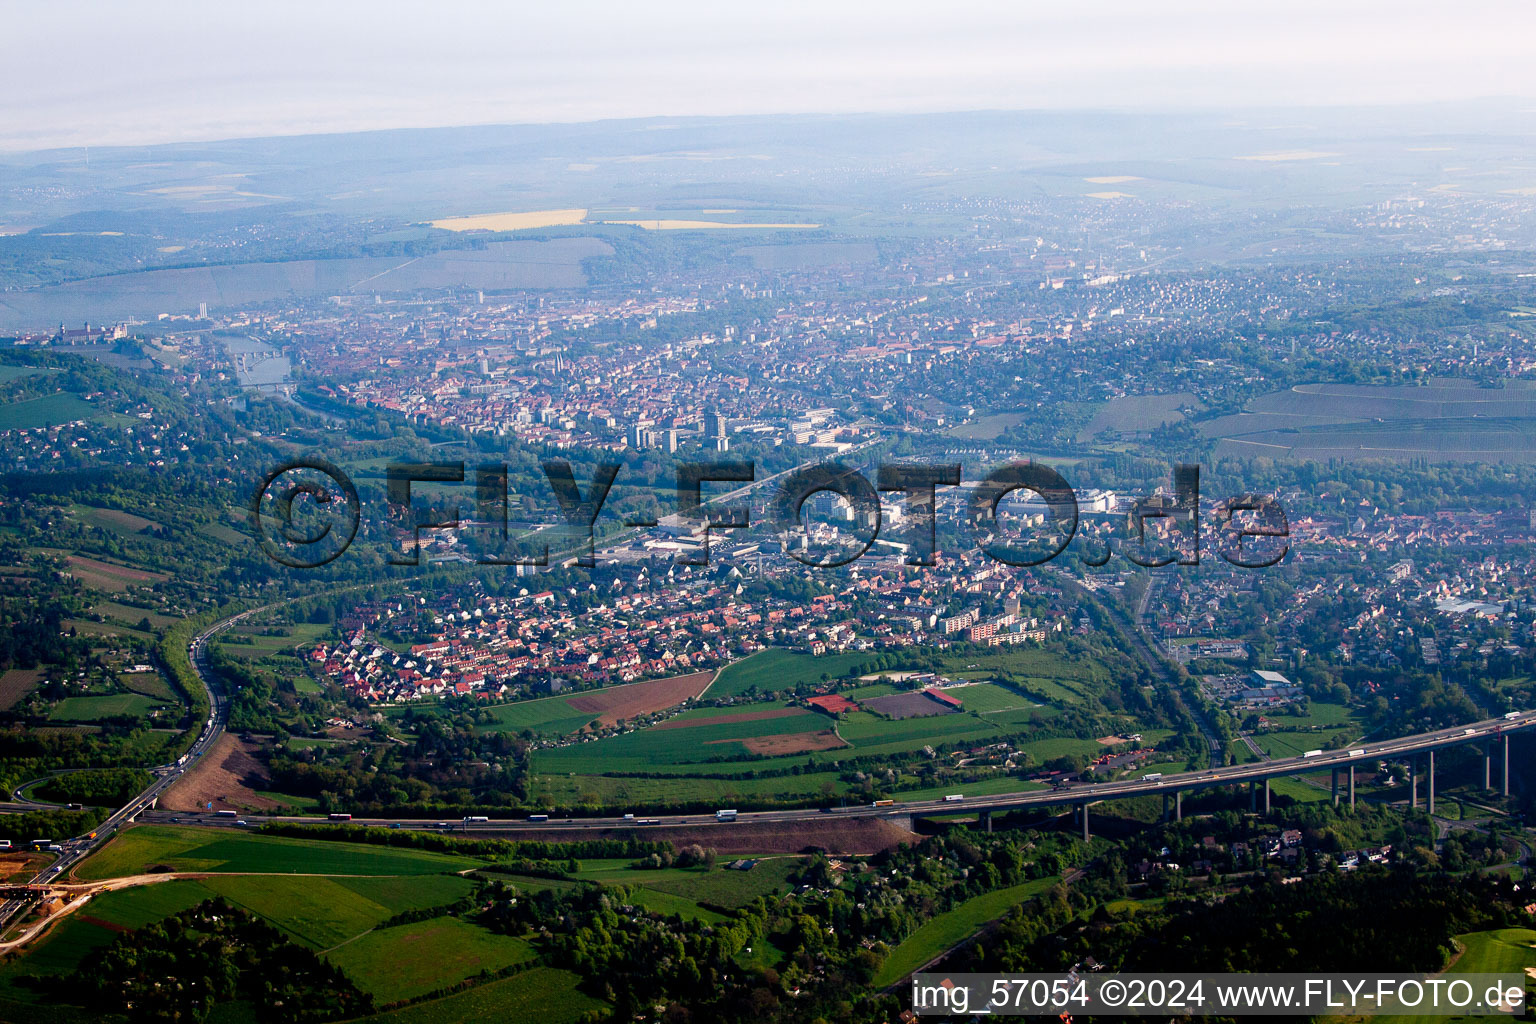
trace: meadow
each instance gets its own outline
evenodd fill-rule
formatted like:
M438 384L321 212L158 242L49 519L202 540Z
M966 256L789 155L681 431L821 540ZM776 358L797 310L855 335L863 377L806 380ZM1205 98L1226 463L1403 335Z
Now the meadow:
M576 879L603 883L640 886L692 902L732 908L746 905L759 896L784 891L789 885L789 877L799 866L798 858L778 857L759 860L755 867L747 871L725 869L723 861L713 869L687 868L635 869L629 867L631 860L583 860Z
M970 899L924 923L890 952L871 984L878 989L895 983L941 953L975 934L983 925L1004 915L1014 906L1045 892L1060 881L1059 877L1049 876L995 891Z
M258 872L369 875L423 875L460 871L483 865L481 860L435 852L269 836L223 829L215 830L175 826L143 825L125 830L73 872L82 879L100 879L139 874L162 865L177 871L218 872Z
M344 878L232 875L199 879L175 879L108 892L95 897L40 942L21 963L29 974L68 974L76 972L93 952L109 944L125 929L137 929L216 897L222 897L271 923L297 942L320 951L372 933L373 929L398 913L444 905L467 895L474 887L468 879L448 875L404 877Z
M56 722L93 722L116 717L129 716L141 719L157 708L168 707L165 703L139 693L128 693L86 697L71 697L58 702L50 713L49 720Z
M835 680L851 675L870 659L867 655L856 653L839 653L817 657L807 653L771 648L756 653L723 669L704 695L706 698L740 696L753 691L764 694L803 685L816 685L826 680Z
M608 1005L578 990L579 977L573 973L549 967L536 967L527 971L439 999L418 1003L369 1019L380 1024L477 1024L484 1021L519 1021L536 1020L543 1024L571 1024L590 1012L604 1009Z
M455 917L440 917L367 932L327 953L325 957L383 1005L419 997L465 980L485 971L494 972L536 959L535 949L523 939L498 934Z
M1454 938L1462 953L1443 971L1445 975L1480 973L1504 973L1525 975L1529 986L1529 972L1536 967L1536 931L1524 928L1506 928L1458 935ZM1378 1015L1370 1019L1377 1024L1421 1024L1429 1018L1418 1016L1395 1015Z
M75 395L66 392L43 397L0 405L0 430L27 429L59 425L80 420L88 420L98 415L100 409Z

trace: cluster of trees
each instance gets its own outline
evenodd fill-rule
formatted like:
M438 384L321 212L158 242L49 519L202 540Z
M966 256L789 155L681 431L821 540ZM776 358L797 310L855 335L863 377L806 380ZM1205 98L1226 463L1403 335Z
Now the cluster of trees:
M1112 970L1157 972L1187 970L1192 963L1212 972L1286 971L1438 971L1451 953L1450 937L1465 932L1503 927L1526 921L1513 885L1507 878L1477 874L1454 877L1403 866L1388 870L1371 867L1352 873L1323 873L1293 885L1273 885L1261 880L1218 899L1212 896L1118 911L1101 904L1087 920L1015 915L1000 925L995 939L971 958L993 970L1061 970L1092 956ZM1071 902L1080 903L1084 896L1074 891Z
M151 778L148 772L139 767L115 767L80 771L58 776L35 789L33 795L41 799L64 803L78 803L117 808L148 786Z
M291 1022L325 1021L360 1016L373 1010L372 998L356 987L344 973L314 952L287 939L278 929L219 898L121 936L94 956L89 973L32 982L53 991L67 1002L85 1005L97 1012L124 1015L131 1021L195 1022L205 1020L215 1005L243 999L258 1022Z
M674 853L670 850L656 851L632 863L630 867L638 869L649 869L673 867L687 868L694 867L714 868L718 855L714 848L705 848L698 844L691 844Z

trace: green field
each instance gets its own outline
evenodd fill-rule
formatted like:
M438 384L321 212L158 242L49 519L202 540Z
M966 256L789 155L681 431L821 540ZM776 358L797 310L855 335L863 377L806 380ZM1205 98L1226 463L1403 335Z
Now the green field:
M1270 780L1271 795L1283 795L1300 802L1318 802L1330 799L1330 794L1326 784L1321 788L1291 777L1283 777Z
M8 364L0 365L0 383L5 383L22 377L60 372L59 368Z
M235 630L220 640L220 649L228 655L246 660L293 652L296 646L311 646L334 631L332 626L309 623L300 623L283 627L278 635L267 635L270 626L253 626L243 630ZM232 643L227 640L233 637L242 637L241 642Z
M1473 973L1501 973L1524 974L1529 968L1536 968L1536 930L1521 928L1508 928L1458 935L1455 940L1464 951L1443 973L1450 975ZM1379 1024L1424 1024L1435 1021L1470 1019L1462 1018L1390 1015L1369 1018Z
M98 415L100 411L97 407L73 394L62 393L19 402L0 404L0 430L29 429L89 419Z
M824 674L828 680L838 680L854 673L870 660L868 655L860 653L838 653L817 657L809 654L780 649L768 649L754 654L725 668L705 693L704 698L745 695L755 687L756 692L764 694L803 685L821 684Z
M483 865L480 860L426 851L260 835L228 829L205 829L177 826L136 826L122 833L77 868L75 874L84 879L101 879L140 874L160 864L180 871L235 872L265 872L352 875L425 875L465 870Z
M177 695L167 680L156 671L147 673L125 674L119 677L123 685L136 692L151 698L173 703L178 700Z
M825 730L833 723L819 714L736 723L722 722L697 728L645 729L600 740L537 752L533 761L536 771L550 782L560 775L595 776L610 772L676 770L681 774L724 760L717 770L732 771L737 763L759 768L807 764L812 757L822 765L840 757L905 752L931 744L966 743L998 735L1002 729L988 720L961 713L893 720L868 712L849 712L836 725L837 733L854 748L843 753L836 749L740 762L726 761L730 756L746 754L746 748L729 740ZM649 793L651 780L635 780L635 791ZM793 779L778 779L779 783L795 784ZM1096 745L1090 740L1073 742Z
M1070 658L1059 648L1028 645L989 649L983 652L946 656L941 663L942 671L951 677L981 680L1009 677L1028 690L1054 702L1072 703L1099 692L1114 682L1114 669L1098 660Z
M606 1004L578 990L579 977L570 972L547 967L536 967L519 974L440 999L420 1003L368 1019L379 1024L479 1024L486 1021L538 1021L542 1024L569 1024L591 1011L606 1009Z
M686 898L648 888L634 889L635 895L631 897L632 902L647 911L665 916L677 915L685 920L696 920L711 924L723 923L728 920L726 915L705 908Z
M326 949L364 933L398 913L452 903L473 890L473 882L457 876L435 875L405 877L342 878L231 875L198 880L174 879L105 893L96 897L44 939L15 968L22 973L74 974L92 952L113 942L120 928L136 929L182 911L219 895L263 918L297 941L316 949Z
M692 901L727 907L744 906L759 896L787 890L789 877L799 866L799 858L781 857L761 860L749 871L728 870L724 867L725 857L714 869L690 868L630 869L628 860L594 860L583 862L577 879L611 884L637 885Z
M120 716L145 717L154 709L167 706L162 702L138 693L129 693L92 697L73 697L62 700L53 709L49 716L49 721L64 722L92 722Z
M965 711L987 714L1020 709L1032 709L1043 705L1008 688L992 682L980 682L947 690L948 694L961 700Z
M981 895L931 919L918 928L891 951L873 980L872 987L878 989L893 984L944 951L975 934L981 926L1000 917L1015 905L1045 892L1061 880L1055 876L1050 876Z
M767 702L724 708L696 707L669 720L664 728L648 728L595 741L533 752L530 789L535 801L552 807L581 804L646 807L693 802L797 802L833 801L849 787L829 770L831 763L852 757L906 754L928 746L965 749L1007 735L1025 734L1063 713L990 678L973 660L959 659L954 671L976 674L979 681L955 690L965 711L894 720L869 711L852 711L833 721L816 713L746 721L747 715L787 707ZM1095 661L1070 661L1055 652L1030 649L973 656L1013 672L1034 671L1028 685L1033 688L1050 674L1063 695L1076 701L1072 687L1093 691L1113 682L1110 667ZM846 746L753 758L744 740L824 732L831 726ZM1066 755L1096 755L1105 749L1092 738L1050 737L1020 742L1020 748L1041 763ZM757 664L757 671L788 663L819 664L827 661L780 650L761 652L731 668ZM886 684L867 684L852 692L865 697L891 690ZM722 779L703 776L740 774L744 769L764 774L758 778ZM1011 782L988 779L985 791L1006 791ZM1162 742L1168 731L1143 732L1148 743ZM797 768L801 774L769 775Z
M1337 738L1356 735L1356 730L1351 727L1316 732L1308 731L1277 731L1258 734L1253 737L1254 741L1273 758L1296 758L1309 750L1326 748L1329 743Z
M513 965L528 962L537 956L531 944L519 938L500 935L454 917L440 917L368 932L327 954L327 959L344 971L361 988L373 995L379 1006L415 998L449 987L484 971L493 973Z

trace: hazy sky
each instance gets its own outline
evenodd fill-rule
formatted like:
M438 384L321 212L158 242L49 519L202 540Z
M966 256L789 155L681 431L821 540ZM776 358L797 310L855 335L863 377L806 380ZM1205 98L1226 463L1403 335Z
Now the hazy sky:
M1400 103L1493 96L1536 97L1536 4L1528 0L1204 2L1189 0L937 3L932 0L713 2L445 2L409 4L377 0L265 0L255 3L76 0L4 0L0 52L0 149L15 151L69 145L156 142L397 127L562 121L657 115L1099 107L1157 107Z

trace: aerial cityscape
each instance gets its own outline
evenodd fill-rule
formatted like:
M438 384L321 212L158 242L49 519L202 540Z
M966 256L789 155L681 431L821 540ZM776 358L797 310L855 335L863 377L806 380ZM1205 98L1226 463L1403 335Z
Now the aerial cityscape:
M17 90L0 141L0 1022L903 1022L981 1018L1523 1017L1536 958L1536 221L1536 85L1519 42L1529 9L1482 2L1452 31L1416 9L1390 27L1308 4L1293 25L1181 1L1159 16L1122 5L1101 51L1082 42L1090 18L979 7L943 31L905 2L870 36L850 10L804 11L808 58L846 44L848 69L820 77L776 49L796 36L792 16L670 6L651 23L630 12L528 14L549 50L507 69L461 20L511 18L474 4L390 12L367 25L282 5L245 25L253 51L220 58L199 44L243 28L155 9L103 12L86 39L142 45L138 79ZM1372 1005L1311 980L1268 1007L1214 983L1247 976L1398 984ZM15 76L30 75L65 15L19 15ZM1462 982L1482 1003L1414 1002L1401 979L1442 995ZM1312 29L1338 32L1299 69L1284 52ZM694 68L672 60L715 32L738 36ZM1460 76L1438 93L1417 84L1429 53ZM374 65L442 74L417 97ZM328 93L304 53L324 43L333 52ZM1077 93L1051 69L1077 63Z

